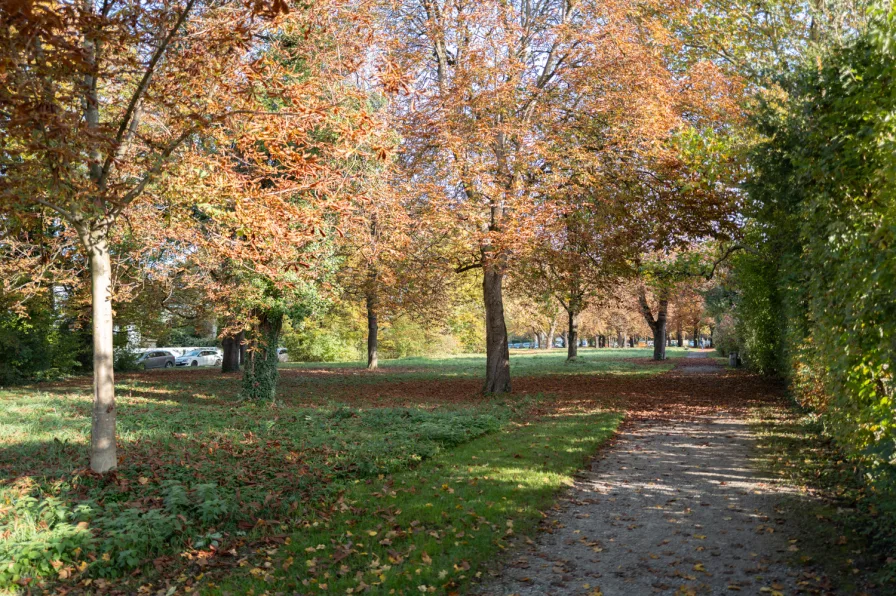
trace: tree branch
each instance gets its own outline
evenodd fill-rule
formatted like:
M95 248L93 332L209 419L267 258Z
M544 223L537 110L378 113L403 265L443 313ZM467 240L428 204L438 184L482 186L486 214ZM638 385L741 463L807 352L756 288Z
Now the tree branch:
M477 262L468 264L455 267L455 273L462 273L473 269L482 268L484 264L481 262Z
M135 116L138 107L149 86L151 80L157 66L166 52L170 44L195 4L197 0L189 0L174 25L160 44L152 56L140 81L129 103L117 132L113 148L105 159L98 183L101 188L108 177L114 159L117 154L127 132L132 129L132 120Z

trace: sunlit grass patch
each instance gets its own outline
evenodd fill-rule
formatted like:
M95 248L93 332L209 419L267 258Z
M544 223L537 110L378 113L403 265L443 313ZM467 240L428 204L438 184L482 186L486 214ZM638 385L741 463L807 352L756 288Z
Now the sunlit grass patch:
M512 425L501 432L470 442L439 455L415 469L353 485L342 495L330 515L302 519L301 529L290 534L287 543L278 548L265 548L258 558L247 558L239 571L224 580L213 575L201 586L206 593L297 592L354 593L371 588L377 593L415 594L456 592L476 580L515 535L531 533L560 488L572 485L573 475L616 429L621 417L615 412L546 418L524 425Z
M59 580L86 582L108 578L122 584L133 570L152 573L152 564L162 562L168 567L182 565L181 555L224 546L250 533L258 521L309 513L326 506L353 480L401 471L475 438L499 430L513 414L512 407L495 404L430 411L405 408L294 408L284 405L244 403L226 407L164 401L153 402L121 392L119 400L119 445L124 464L114 475L102 479L86 471L89 420L87 399L40 395L3 394L2 429L7 431L0 440L0 588Z

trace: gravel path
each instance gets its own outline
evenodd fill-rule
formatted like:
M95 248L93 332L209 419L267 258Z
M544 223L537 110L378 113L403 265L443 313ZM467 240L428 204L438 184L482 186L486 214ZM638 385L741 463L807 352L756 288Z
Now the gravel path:
M598 594L605 596L667 594L796 594L800 586L798 573L782 562L800 547L788 539L784 511L774 506L784 488L752 471L749 461L754 440L746 421L729 412L721 411L687 420L635 422L622 430L616 443L586 470L545 523L539 537L522 551L510 555L502 569L478 591L487 595ZM706 361L679 369L685 374L711 375L723 370Z

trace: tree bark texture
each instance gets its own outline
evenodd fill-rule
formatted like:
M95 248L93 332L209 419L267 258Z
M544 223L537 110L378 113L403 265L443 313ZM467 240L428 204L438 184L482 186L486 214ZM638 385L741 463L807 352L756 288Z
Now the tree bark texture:
M223 353L221 369L222 373L237 372L240 370L240 359L243 340L244 335L242 331L238 333L225 336L222 340L222 349Z
M241 395L242 399L259 400L274 400L276 393L276 386L278 378L278 356L277 351L283 319L283 313L262 311L258 315L258 323L250 339L252 345L248 353L248 360L244 368L243 385Z
M676 329L676 339L678 348L683 346L683 336L682 325L680 321L678 321Z
M576 360L578 355L578 350L579 338L578 333L579 315L573 310L568 310L568 333L567 356L567 361Z
M668 310L668 297L664 295L660 296L656 318L654 318L647 300L645 290L642 288L639 293L639 304L644 317L653 334L654 349L653 360L665 360L667 316Z
M486 339L487 361L486 378L483 392L489 394L505 393L511 390L508 340L504 314L502 288L503 274L486 265L483 269L483 293L486 316Z
M377 370L378 364L378 297L375 290L371 289L367 293L366 299L368 336L367 341L367 370Z
M113 335L113 313L111 299L112 272L108 242L103 238L87 238L84 243L89 257L91 277L93 352L94 397L91 430L90 466L94 472L105 473L117 469L116 434L116 418L113 364L114 358Z

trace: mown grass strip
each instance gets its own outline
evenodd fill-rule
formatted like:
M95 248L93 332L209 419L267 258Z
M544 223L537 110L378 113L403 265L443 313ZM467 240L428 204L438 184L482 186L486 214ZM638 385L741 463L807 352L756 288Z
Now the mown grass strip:
M345 492L332 517L309 522L278 548L263 550L243 560L241 567L222 581L213 575L201 588L207 594L314 593L356 593L409 594L459 592L475 580L514 535L531 533L560 489L573 483L572 476L616 429L623 416L616 413L600 413L542 419L525 425L515 425L440 454L415 469L365 482L360 480Z

